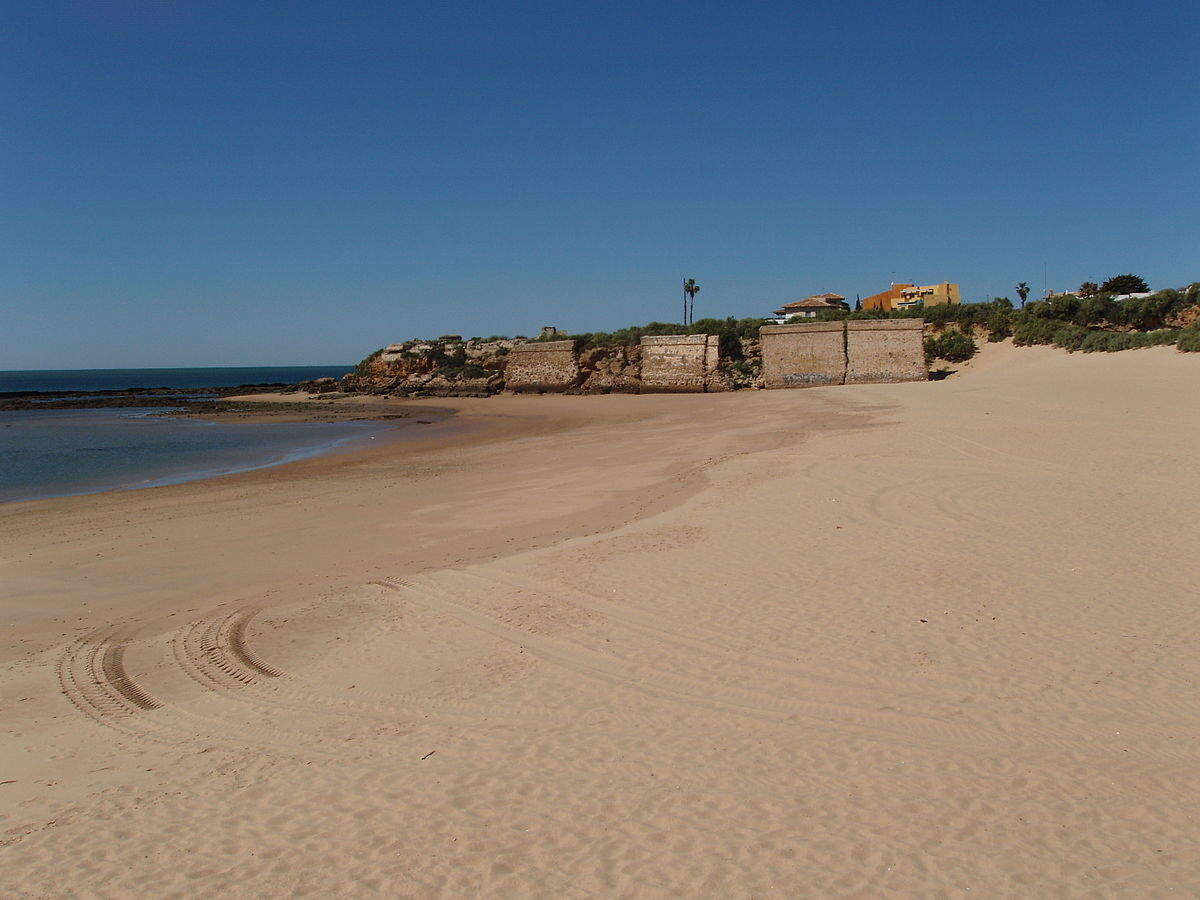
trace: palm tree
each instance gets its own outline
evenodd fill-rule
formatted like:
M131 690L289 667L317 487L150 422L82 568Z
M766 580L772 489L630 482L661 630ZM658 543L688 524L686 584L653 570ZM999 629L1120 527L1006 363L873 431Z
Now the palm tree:
M684 325L689 325L689 297L691 302L691 318L694 322L694 295L700 291L700 287L693 278L688 278L683 282L684 304Z
M1030 286L1025 282L1020 282L1016 287L1016 291L1020 298L1022 308L1025 304L1030 291Z

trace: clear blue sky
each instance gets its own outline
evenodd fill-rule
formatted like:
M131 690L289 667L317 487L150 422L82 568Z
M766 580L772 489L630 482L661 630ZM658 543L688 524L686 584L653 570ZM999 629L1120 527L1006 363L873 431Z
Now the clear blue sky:
M0 203L0 368L349 363L387 342L416 335L528 333L545 323L581 332L678 317L679 283L687 275L702 283L696 315L756 315L813 292L873 293L893 281L959 281L968 300L1009 295L1018 280L1062 289L1130 270L1165 288L1200 278L1199 3L1178 2L778 2L270 3L41 0L7 5L0 45Z

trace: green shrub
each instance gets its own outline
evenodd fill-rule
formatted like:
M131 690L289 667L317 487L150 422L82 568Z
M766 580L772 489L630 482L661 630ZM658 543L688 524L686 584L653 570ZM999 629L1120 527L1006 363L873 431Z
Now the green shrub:
M756 358L752 359L742 358L729 363L728 370L732 373L740 375L748 378L755 378L761 374L762 367L761 360Z
M1148 332L1145 336L1150 346L1176 344L1179 339L1182 329L1174 328L1166 328Z
M1177 342L1177 349L1184 352L1200 352L1200 325L1193 325L1179 331Z
M1120 346L1122 334L1100 330L1095 330L1090 332L1081 344L1080 349L1084 352L1109 352L1125 348Z
M459 377L468 363L464 348L460 347L447 354L442 346L436 346L426 354L426 359L432 362L438 373L449 379Z
M1075 324L1083 326L1097 326L1118 320L1120 313L1119 304L1112 300L1111 296L1106 294L1096 294L1085 298L1079 299L1073 319Z
M924 341L925 354L927 361L941 359L950 362L965 362L975 355L977 348L975 342L969 335L957 330L948 330L936 337L927 337Z
M987 313L982 323L989 333L989 341L997 341L1002 340L1012 335L1012 311L1011 307L995 307Z
M1055 333L1060 325L1053 320L1034 315L1029 315L1022 318L1013 331L1014 344L1020 346L1046 344L1053 343Z
M1181 330L1168 328L1145 332L1117 332L1101 330L1093 330L1088 333L1080 348L1085 352L1114 352L1124 350L1174 344L1181 338Z
M1032 314L1065 322L1074 321L1079 312L1081 302L1078 297L1072 294L1065 294L1042 301L1035 301L1035 304L1029 304L1034 309Z
M1071 351L1080 350L1085 340L1090 334L1089 329L1073 324L1066 324L1058 327L1054 332L1052 338L1052 343Z

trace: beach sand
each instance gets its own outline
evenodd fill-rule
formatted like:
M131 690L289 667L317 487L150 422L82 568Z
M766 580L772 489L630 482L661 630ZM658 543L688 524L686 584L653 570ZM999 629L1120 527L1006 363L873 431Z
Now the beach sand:
M1200 892L1200 632L1196 563L1200 361L1169 348L1087 355L988 344L980 358L946 381L710 395L530 397L429 401L457 414L370 449L200 483L0 507L0 893L6 896L261 895L816 896L1154 896Z

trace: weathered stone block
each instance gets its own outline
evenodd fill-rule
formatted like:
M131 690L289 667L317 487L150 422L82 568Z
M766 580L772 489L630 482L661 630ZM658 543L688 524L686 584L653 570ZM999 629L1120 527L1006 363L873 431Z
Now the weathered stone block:
M764 386L770 388L793 388L845 383L847 366L844 323L839 321L764 326L760 328Z
M720 388L717 370L719 363L719 338L715 335L671 335L667 336L649 336L641 338L641 382L643 392L703 392Z
M884 383L928 380L928 371L923 350L923 322L919 319L895 319L891 320L855 320L845 322L848 364L845 383Z
M578 384L580 372L575 342L571 340L557 341L521 343L513 346L506 358L505 377L508 389L518 392L562 392Z

